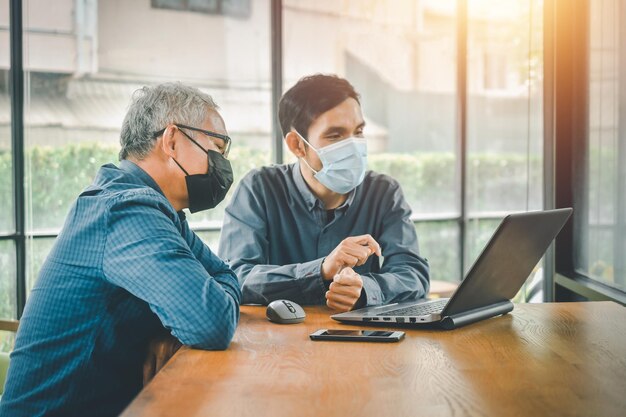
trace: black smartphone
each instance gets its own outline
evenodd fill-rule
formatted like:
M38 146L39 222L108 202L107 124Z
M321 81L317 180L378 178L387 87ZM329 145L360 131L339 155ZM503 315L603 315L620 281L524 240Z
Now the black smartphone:
M398 342L404 337L405 333L401 331L389 331L367 330L354 330L332 329L321 329L309 335L312 340L352 341L385 342Z

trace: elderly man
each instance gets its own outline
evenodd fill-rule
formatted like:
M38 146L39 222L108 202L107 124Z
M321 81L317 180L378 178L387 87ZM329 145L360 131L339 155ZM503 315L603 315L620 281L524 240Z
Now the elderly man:
M212 208L223 199L233 181L231 166L227 159L230 142L224 123L211 97L194 88L170 83L141 89L135 93L122 127L119 168L110 163L101 168L92 184L78 197L29 297L19 328L0 410L1 416L117 416L142 387L142 367L150 340L166 331L184 344L203 349L226 349L232 339L239 317L240 291L236 275L190 229L182 209L189 208L191 212Z
M341 312L367 305L374 305L424 297L429 287L428 264L419 254L415 228L410 218L411 212L398 183L391 177L366 170L367 148L363 135L365 125L357 93L349 82L336 76L315 75L302 79L284 94L280 102L278 114L285 142L298 161L294 164L266 167L253 171L241 181L226 211L220 243L220 255L229 262L238 275L242 286L243 302L266 304L281 297L305 304L325 304Z

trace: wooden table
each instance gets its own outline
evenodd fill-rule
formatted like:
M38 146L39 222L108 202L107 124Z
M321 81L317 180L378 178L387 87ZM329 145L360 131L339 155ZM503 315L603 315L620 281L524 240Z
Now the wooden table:
M329 318L330 311L323 307L306 308L307 318L304 323L295 325L278 325L270 323L264 318L265 308L248 306L242 308L240 325L229 349L220 353L182 348L123 413L124 417L151 416L397 416L626 416L626 308L610 302L519 304L511 314L487 320L452 331L428 330L406 330L406 339L398 343L382 344L359 342L312 342L307 335L320 328L357 328L336 323Z

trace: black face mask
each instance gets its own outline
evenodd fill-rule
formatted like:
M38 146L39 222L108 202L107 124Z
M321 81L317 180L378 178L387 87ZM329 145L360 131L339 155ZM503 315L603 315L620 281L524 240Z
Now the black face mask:
M218 152L211 150L206 150L208 158L208 173L189 175L185 169L175 160L176 163L186 175L186 184L188 192L189 210L192 213L213 208L219 204L225 197L233 182L233 174L230 162Z

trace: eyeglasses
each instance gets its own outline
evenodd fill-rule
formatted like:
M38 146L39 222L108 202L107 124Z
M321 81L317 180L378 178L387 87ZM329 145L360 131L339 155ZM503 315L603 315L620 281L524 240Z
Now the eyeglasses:
M230 150L231 144L231 139L229 136L210 131L197 128L181 124L175 124L174 125L181 128L197 131L209 137L211 141L219 150L225 158L227 158ZM153 133L153 138L156 138L164 133L165 128ZM207 152L200 144L188 135L183 131L184 134L195 144ZM215 140L220 139L221 141Z

